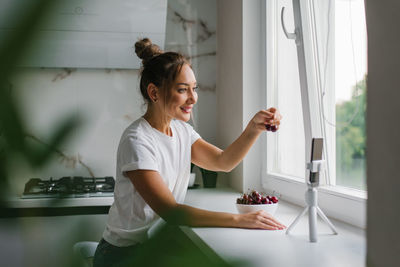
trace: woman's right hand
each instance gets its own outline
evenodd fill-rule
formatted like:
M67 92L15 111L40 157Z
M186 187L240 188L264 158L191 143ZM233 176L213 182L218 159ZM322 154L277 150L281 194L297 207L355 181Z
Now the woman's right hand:
M277 221L273 216L266 212L262 210L253 212L249 213L243 214L238 214L238 226L241 228L262 229L273 230L281 230L286 228L286 226Z

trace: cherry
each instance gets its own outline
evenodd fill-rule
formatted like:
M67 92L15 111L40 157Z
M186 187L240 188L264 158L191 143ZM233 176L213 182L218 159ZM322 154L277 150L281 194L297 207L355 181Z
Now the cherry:
M253 200L257 203L261 202L262 197L261 196L258 192L253 192L252 196Z
M267 124L265 126L267 131L276 132L278 129L279 128L275 125Z
M261 196L262 198L261 194L256 191L252 191L251 196L253 198L254 202L258 203L259 202L261 201Z
M277 203L278 201L277 197L273 196L271 199L271 200L273 203Z
M269 204L276 203L278 202L278 198L274 196L266 195L263 192L262 194L256 191L257 190L252 190L251 193L247 194L246 193L241 196L242 197L237 198L236 203L239 204L255 205L260 204Z

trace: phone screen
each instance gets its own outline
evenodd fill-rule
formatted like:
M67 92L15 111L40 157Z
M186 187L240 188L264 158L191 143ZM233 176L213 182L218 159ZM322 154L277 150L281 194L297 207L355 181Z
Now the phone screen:
M323 144L323 138L313 138L312 141L311 160L311 161L322 160ZM310 183L318 183L319 181L319 173L312 173L310 170Z

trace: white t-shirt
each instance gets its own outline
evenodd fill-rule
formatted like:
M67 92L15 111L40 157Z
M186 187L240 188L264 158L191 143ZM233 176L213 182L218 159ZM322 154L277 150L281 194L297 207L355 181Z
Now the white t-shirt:
M113 245L121 247L128 246L145 241L148 237L148 229L159 217L147 204L134 187L129 178L125 176L125 172L139 169L144 170L157 170L172 193L178 203L183 203L186 194L190 175L191 151L191 145L200 138L199 134L189 124L179 120L172 120L170 124L172 132L172 137L165 134L155 129L142 117L130 125L123 133L118 147L117 158L116 180L114 194L114 202L110 208L106 228L103 234L103 238L108 242Z

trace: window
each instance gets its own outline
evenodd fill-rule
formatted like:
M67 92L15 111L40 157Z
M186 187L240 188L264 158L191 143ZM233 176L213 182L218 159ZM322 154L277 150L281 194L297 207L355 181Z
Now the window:
M335 76L336 138L336 184L355 188L359 189L366 190L366 170L365 166L366 138L365 116L366 106L366 100L367 46L364 3L363 0L352 1L340 0L335 2L335 12L341 16L335 16Z
M284 5L286 8L286 15L293 14L292 4L292 0L285 0L281 1L267 1L267 6L269 3L267 18L267 106L277 106L284 117L280 129L275 135L268 135L267 143L269 147L267 151L267 163L268 173L277 175L281 175L304 181L305 169L305 141L300 86L296 45L292 40L287 39L282 30L280 22L280 11ZM293 15L289 16L285 16L287 25L294 25Z
M365 150L366 140L365 126L367 59L366 45L367 41L365 19L364 0L332 0L328 1L306 0L297 0L300 4L304 50L304 61L299 54L295 41L286 37L281 24L281 11L284 6L283 19L288 32L294 32L295 19L293 11L292 0L281 0L279 1L266 1L266 34L267 106L275 106L279 108L284 117L279 131L275 134L269 134L267 138L267 168L263 182L291 198L296 198L287 184L304 184L306 172L305 166L306 152L310 147L306 141L314 137L324 137L324 157L327 163L327 167L321 178L321 184L325 189L343 193L347 197L356 196L366 198ZM300 78L303 73L307 80L307 90L309 105L309 116L303 119L304 94L302 100ZM278 180L285 181L285 186L278 186ZM300 195L303 200L303 190Z

